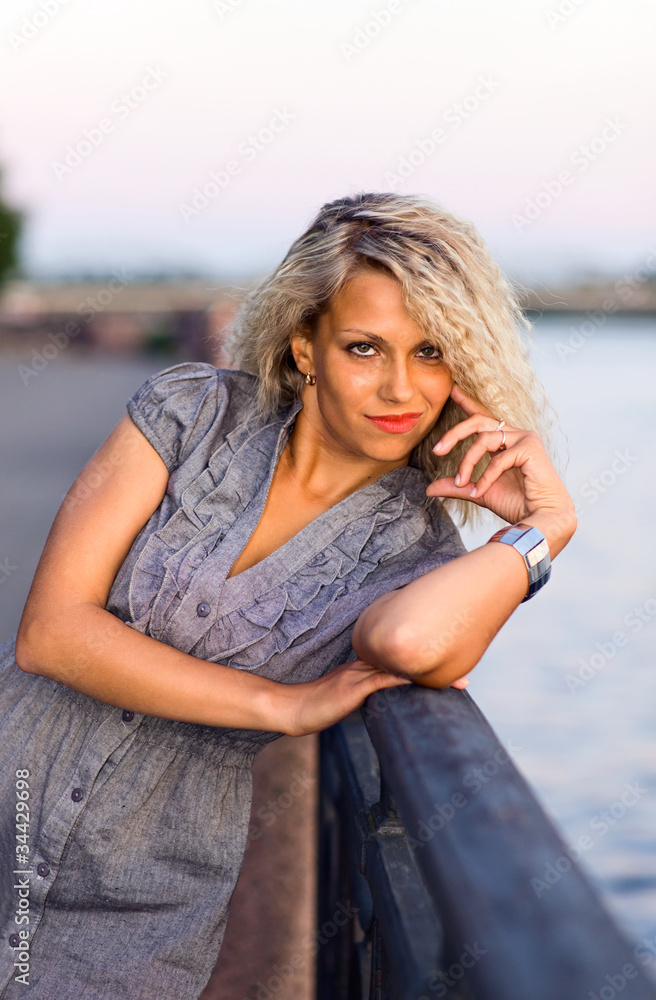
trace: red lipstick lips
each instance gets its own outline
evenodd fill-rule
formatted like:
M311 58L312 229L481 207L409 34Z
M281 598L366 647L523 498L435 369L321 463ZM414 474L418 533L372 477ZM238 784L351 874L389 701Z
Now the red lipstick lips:
M413 428L421 416L421 413L410 412L401 414L391 414L377 417L365 415L369 420L381 429L389 433L403 433L408 431Z

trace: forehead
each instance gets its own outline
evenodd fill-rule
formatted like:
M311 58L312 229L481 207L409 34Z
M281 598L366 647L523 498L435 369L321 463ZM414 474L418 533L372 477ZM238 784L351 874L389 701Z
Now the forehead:
M321 326L335 332L345 328L378 333L383 336L396 335L406 331L414 335L421 331L421 327L409 314L403 300L400 282L385 273L371 271L358 274L351 278L331 300L322 318L326 321Z

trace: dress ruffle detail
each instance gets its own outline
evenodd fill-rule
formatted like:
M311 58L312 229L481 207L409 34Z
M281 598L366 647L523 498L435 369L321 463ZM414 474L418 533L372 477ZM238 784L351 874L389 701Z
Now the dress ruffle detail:
M245 470L239 461L232 465L241 447L257 432L257 428L247 423L236 428L212 455L205 469L182 493L179 508L149 537L132 570L129 589L129 598L132 626L160 639L179 603L183 599L193 575L221 541L228 530L250 501L251 491L244 489ZM248 477L253 481L265 474L271 457L257 448L251 448L252 457L248 465ZM231 488L231 478L235 480L235 487ZM238 474L231 477L231 470Z
M442 561L455 529L443 512L426 513L424 505L427 477L420 468L399 466L332 506L269 556L233 577L226 576L262 513L267 486L302 402L296 401L269 421L256 417L249 378L221 373L222 424L214 424L211 410L201 418L198 406L186 399L186 413L194 413L193 437L202 440L205 459L190 476L186 466L173 470L164 501L133 546L133 558L124 562L113 589L128 596L117 610L130 627L202 659L279 678L304 676L303 653L278 657L292 646L311 650L307 670L323 655L318 634L335 650L347 647L351 629L363 606L362 584L390 590L414 578L420 564L431 568ZM198 390L206 399L207 380L199 379ZM452 555L463 549L458 539ZM414 545L413 556L404 555ZM234 400L224 407L223 398Z
M215 622L194 650L194 654L207 659L217 659L217 655L234 667L254 670L264 665L269 659L303 638L304 634L318 627L322 619L335 600L356 590L387 556L399 553L399 533L394 530L394 522L400 522L407 500L404 495L396 495L380 503L377 509L358 518L336 539L286 580ZM406 540L410 545L424 529L418 527L417 532ZM406 526L401 527L406 535Z

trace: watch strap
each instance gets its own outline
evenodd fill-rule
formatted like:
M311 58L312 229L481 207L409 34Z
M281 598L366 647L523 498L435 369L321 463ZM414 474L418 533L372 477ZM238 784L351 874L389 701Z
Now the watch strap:
M551 573L551 561L548 543L544 535L535 527L521 522L500 529L491 536L488 542L500 542L511 545L523 556L529 577L529 589L522 603L534 596L549 580Z

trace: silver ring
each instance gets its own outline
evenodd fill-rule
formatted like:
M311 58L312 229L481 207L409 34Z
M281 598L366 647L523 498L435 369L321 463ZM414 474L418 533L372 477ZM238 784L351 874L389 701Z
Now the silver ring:
M502 434L502 441L500 447L496 450L499 452L506 450L506 434L504 428L505 424L505 420L501 419L494 430L494 432L500 431Z

